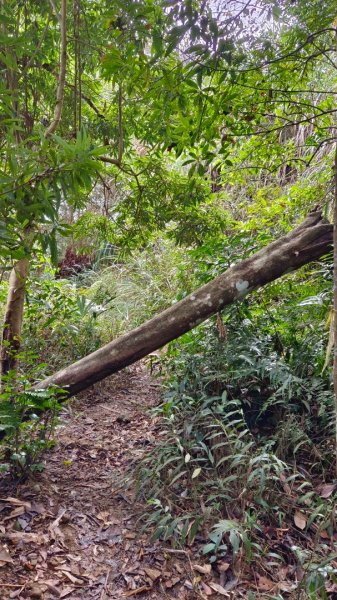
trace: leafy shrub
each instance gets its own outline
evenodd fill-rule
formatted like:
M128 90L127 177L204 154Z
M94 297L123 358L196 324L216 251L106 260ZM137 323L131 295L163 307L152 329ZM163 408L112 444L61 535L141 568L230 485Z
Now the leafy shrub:
M138 468L139 493L149 500L149 509L143 519L153 528L153 535L176 544L204 541L203 552L211 563L220 559L232 563L234 570L236 561L263 561L267 568L284 563L283 553L266 543L265 528L292 527L296 506L308 511L307 528L329 529L333 513L333 503L320 498L315 490L316 478L330 481L334 474L334 448L332 443L334 426L334 403L330 369L326 367L331 295L331 268L324 261L268 286L239 304L228 307L225 311L169 345L168 350L161 358L167 387L163 404L156 410L167 430L153 452L146 456ZM326 584L334 576L319 570L327 551L319 542L304 558L306 572L296 592L304 597L326 597ZM224 268L224 258L197 249L199 260L191 277L204 283Z
M312 457L318 457L321 451L325 468L333 459L331 451L327 454L326 449L334 429L334 404L330 370L325 368L329 331L327 320L330 313L331 292L326 290L331 275L322 264L322 269L314 270L311 277L304 278L301 272L285 281L272 284L240 304L231 306L216 320L212 320L170 344L164 359L170 382L174 388L193 396L201 393L210 396L226 391L229 399L239 399L247 425L254 435L260 438L272 438L275 452L284 460L292 460L299 451L306 451L312 464ZM320 460L316 465L317 469L322 469ZM288 442L282 446L282 436Z
M167 432L163 442L143 460L138 473L139 493L152 498L151 503L156 509L150 516L146 523L156 524L155 537L172 538L179 542L192 541L200 528L208 530L218 519L237 520L244 518L247 505L254 513L257 505L263 505L266 518L281 527L280 512L274 509L281 490L281 481L286 482L291 473L287 465L273 454L270 447L260 448L247 426L240 403L236 400L228 400L226 391L222 396L208 397L204 395L194 398L180 392L171 395L168 403L163 405ZM204 550L206 554L212 553L214 558L229 548L211 537L209 543ZM229 538L231 549L235 554L241 542L248 546L248 536L231 533Z
M44 467L40 459L46 449L53 444L52 436L56 425L59 408L59 401L62 396L62 391L58 388L53 388L46 390L32 390L28 380L22 376L18 377L16 373L11 372L3 378L3 384L0 396L0 472L9 473L16 479L24 477L32 471L40 470ZM33 371L37 370L33 367L36 357L31 354L28 359L25 355L26 365L29 361L31 368L30 376L33 377Z
M96 304L87 298L85 289L79 289L74 280L55 279L55 271L49 264L42 261L38 270L32 273L27 289L27 296L24 326L24 349L28 349L37 355L42 363L40 376L41 378L97 349L101 343L101 338L97 329L97 317L104 308ZM26 367L23 362L22 367Z

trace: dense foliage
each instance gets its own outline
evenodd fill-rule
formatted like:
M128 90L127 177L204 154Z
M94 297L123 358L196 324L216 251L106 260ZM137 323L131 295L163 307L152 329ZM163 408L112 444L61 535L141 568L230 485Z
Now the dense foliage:
M332 219L334 192L333 168L336 125L336 2L265 0L254 2L180 0L79 0L43 3L32 0L0 2L0 267L0 309L7 314L10 272L23 260L29 261L30 274L24 281L25 310L22 333L13 341L3 337L3 353L16 356L2 378L0 424L2 430L1 463L4 474L18 477L41 467L40 454L48 447L57 418L59 389L38 394L29 388L33 382L97 349L100 345L129 330L289 230L316 205L320 205L327 219ZM334 526L334 487L324 487L335 479L335 405L332 381L333 311L333 280L331 255L247 297L169 345L150 368L159 369L166 389L163 404L156 409L166 433L161 444L137 466L138 490L151 504L146 517L157 538L192 544L203 530L210 539L203 552L213 561L264 560L268 572L288 559L283 552L262 540L265 526L290 527L298 511L317 535L312 550L293 550L304 571L302 597L325 598L335 574L325 568Z

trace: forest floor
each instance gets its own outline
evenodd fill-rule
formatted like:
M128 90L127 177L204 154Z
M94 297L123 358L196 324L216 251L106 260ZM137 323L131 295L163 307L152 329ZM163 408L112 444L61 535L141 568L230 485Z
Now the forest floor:
M74 600L100 600L132 598L143 600L196 600L200 598L241 598L247 596L236 587L235 591L219 595L216 590L220 588L219 574L211 573L195 550L182 550L171 548L160 542L151 542L149 532L143 532L140 518L145 506L135 499L134 490L125 485L124 480L131 466L139 460L161 435L160 424L149 409L160 401L160 383L152 378L144 368L137 366L102 382L73 400L61 413L61 422L56 433L57 445L45 455L46 466L42 473L16 487L0 490L0 598L23 600L30 598L45 600L63 599Z
M144 502L136 498L134 483L127 483L142 457L159 442L165 432L161 420L152 409L161 401L161 383L141 364L109 378L71 400L62 410L59 425L55 433L56 445L45 454L45 469L27 481L16 485L5 478L0 481L0 599L81 600L122 600L127 597L142 600L190 600L251 599L305 597L296 591L296 579L302 579L299 567L293 559L291 547L302 542L307 550L313 545L310 537L294 526L278 530L287 558L284 566L276 570L272 579L262 564L251 564L242 569L240 576L235 574L228 563L209 565L201 552L206 540L202 537L192 547L176 548L167 543L151 540L151 531L145 530L142 516L147 508ZM337 600L337 583L332 583L328 597Z

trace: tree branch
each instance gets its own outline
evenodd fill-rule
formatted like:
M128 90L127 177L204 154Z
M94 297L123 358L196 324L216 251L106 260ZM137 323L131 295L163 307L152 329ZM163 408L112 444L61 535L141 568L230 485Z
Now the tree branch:
M295 126L300 125L304 123L310 123L314 120L326 115L337 113L337 109L332 109L330 110L322 111L322 113L301 119L297 121L293 121L273 128L265 129L261 129L257 131L248 133L236 133L234 132L230 134L234 137L251 137L259 135L268 135L273 132L282 130L286 128Z
M105 156L98 156L99 160L105 163L111 164L120 167L120 164L119 159L116 159Z
M54 0L50 0L50 3L55 15L59 22L60 24L61 22L61 16L56 7Z

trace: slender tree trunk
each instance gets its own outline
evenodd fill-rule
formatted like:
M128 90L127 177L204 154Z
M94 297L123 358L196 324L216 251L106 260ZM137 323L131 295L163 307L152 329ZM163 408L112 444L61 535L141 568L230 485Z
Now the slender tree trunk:
M29 262L28 258L23 258L16 263L10 274L9 283L1 341L0 350L0 392L2 387L3 377L12 370L16 370L17 364L17 357L20 344L23 316L23 311L25 295L25 284L29 269ZM21 123L19 121L19 117L20 113L18 99L18 81L16 69L8 68L6 71L7 87L11 95L12 107L13 116L15 120L15 141L18 146L22 139ZM13 63L17 66L17 58L14 52L10 48L6 48L6 52L10 55ZM6 34L6 28L4 23L1 28L3 33ZM4 7L6 1L2 0L0 6Z
M211 315L215 314L229 304L244 297L250 292L311 261L319 258L331 249L333 230L333 226L323 219L320 210L311 212L302 224L285 236L267 246L249 258L237 264L215 279L139 327L39 383L35 388L40 389L55 385L65 389L70 396L133 363L197 326Z
M23 317L23 312L25 296L25 288L29 270L29 258L23 258L18 261L11 272L9 280L9 286L3 328L1 349L0 356L0 380L12 370L16 370L17 364L17 357L20 346Z
M0 353L0 384L9 371L16 370L20 346L24 306L26 281L29 273L29 258L27 257L18 261L11 272L9 282L9 288L6 306ZM53 119L45 134L47 138L56 131L61 119L64 96L67 57L66 53L67 45L67 0L61 0L61 10L60 15L57 15L59 19L61 40L60 45L60 66L56 96L56 101ZM13 97L13 102L16 102L17 88L15 79L9 77L8 82L8 86L12 93ZM27 238L29 248L31 248L32 224L27 229ZM13 107L13 111L18 113L18 108L16 104ZM17 138L17 143L21 142L21 138ZM3 5L3 0L1 0L1 5Z
M334 200L333 223L333 233L334 255L333 266L334 264L333 275L333 314L334 348L333 371L333 380L335 400L335 428L336 446L335 450L336 456L336 463L335 468L337 477L337 144L336 142L334 169Z
M61 10L60 15L58 15L59 20L61 40L60 53L60 66L57 90L56 95L56 101L53 120L46 131L45 136L50 137L56 130L61 120L64 97L64 93L66 74L67 52L67 0L61 0Z

